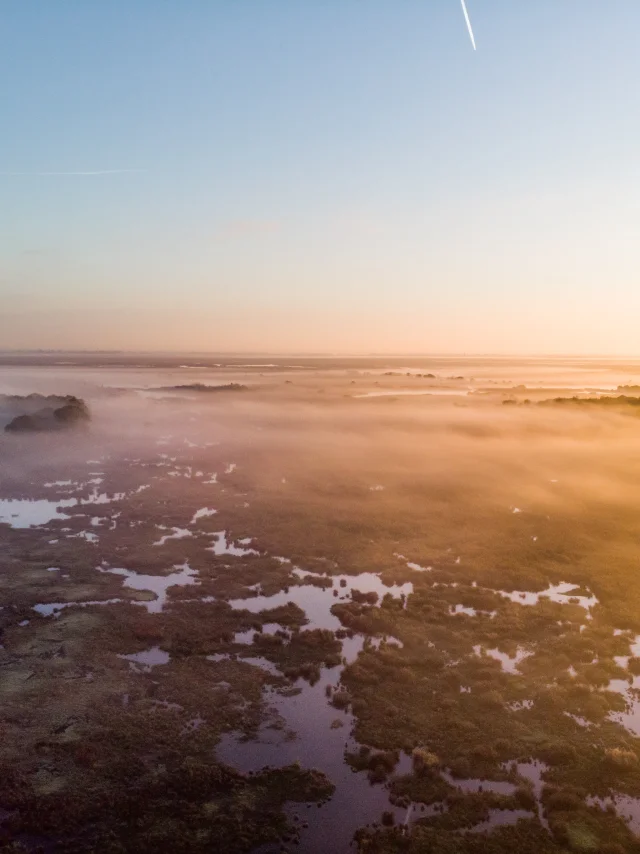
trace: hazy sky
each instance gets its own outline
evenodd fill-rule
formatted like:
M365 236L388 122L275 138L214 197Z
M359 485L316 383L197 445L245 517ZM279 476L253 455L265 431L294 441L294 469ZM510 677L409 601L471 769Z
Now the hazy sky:
M59 0L4 0L0 70L0 347L467 352L640 352L640 2L636 0L466 0L479 50L472 50L459 0Z

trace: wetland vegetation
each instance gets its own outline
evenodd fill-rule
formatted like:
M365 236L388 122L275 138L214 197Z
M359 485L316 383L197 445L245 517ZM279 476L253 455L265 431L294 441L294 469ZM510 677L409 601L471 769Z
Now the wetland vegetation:
M127 365L118 366L118 396L108 368L92 368L93 387L82 384L94 418L71 442L62 434L3 434L0 440L0 846L8 851L112 852L183 851L422 852L640 853L640 519L640 434L617 397L603 397L597 389L635 387L640 365L442 360L326 361L221 366L217 367L202 365L201 388L243 389L242 395L194 395L179 366L148 364L145 388L172 389L176 397L152 399L139 390L139 366L127 385ZM501 406L514 395L539 402L561 370L568 389L585 381L592 389L574 406ZM76 393L83 365L42 370L47 382L23 392ZM0 370L16 386L23 368L15 363ZM420 384L428 394L402 395ZM491 384L491 394L466 393Z

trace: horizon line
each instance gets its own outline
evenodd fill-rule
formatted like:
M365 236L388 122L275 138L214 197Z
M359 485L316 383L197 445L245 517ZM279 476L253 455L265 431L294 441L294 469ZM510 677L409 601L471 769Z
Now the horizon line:
M264 358L288 358L292 356L311 358L393 358L397 357L424 358L564 358L640 359L640 353L621 353L576 351L556 352L534 351L381 351L344 351L318 350L314 351L292 350L208 350L162 349L82 348L70 349L48 348L0 348L0 355L19 354L138 355L193 356L198 357L215 356L238 357L250 356Z

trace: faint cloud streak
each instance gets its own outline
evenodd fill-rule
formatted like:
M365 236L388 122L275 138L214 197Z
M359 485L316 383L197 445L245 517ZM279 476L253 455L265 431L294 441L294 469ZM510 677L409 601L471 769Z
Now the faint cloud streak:
M109 170L68 171L39 171L35 172L21 171L8 171L0 172L0 176L11 177L25 177L36 176L40 177L49 176L97 176L123 174L133 174L146 172L148 170L140 169L111 169Z

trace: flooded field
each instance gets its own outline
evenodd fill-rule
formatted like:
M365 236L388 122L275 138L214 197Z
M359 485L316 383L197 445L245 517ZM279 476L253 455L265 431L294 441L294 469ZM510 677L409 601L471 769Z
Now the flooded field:
M222 360L99 364L71 356L72 364L0 365L0 392L76 394L91 408L91 424L64 435L0 435L0 816L0 842L11 850L149 852L157 850L255 852L497 852L640 851L640 730L639 421L627 404L586 409L535 403L582 390L591 398L639 383L640 363L418 359L414 360Z

